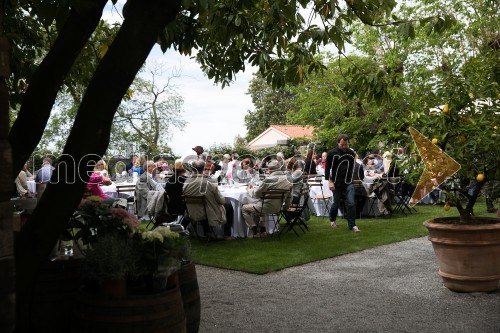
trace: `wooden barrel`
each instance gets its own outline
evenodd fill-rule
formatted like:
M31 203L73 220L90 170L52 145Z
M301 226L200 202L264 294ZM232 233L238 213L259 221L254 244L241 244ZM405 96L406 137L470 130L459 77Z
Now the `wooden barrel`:
M33 300L31 304L30 319L30 326L41 332L43 331L52 332L65 332L70 325L71 321L71 315L77 293L81 288L83 281L82 275L83 263L82 259L75 259L71 258L66 260L47 261L41 269L37 277L33 295Z
M77 296L73 317L74 318L72 332L117 332L122 333L141 332L186 332L186 324L180 291L181 290L177 287L160 293L140 295L130 295L122 299L106 299L99 295L86 294L82 293Z
M180 288L186 317L186 331L189 333L198 332L199 328L201 311L200 295L195 266L192 262L188 264L182 265L178 272Z

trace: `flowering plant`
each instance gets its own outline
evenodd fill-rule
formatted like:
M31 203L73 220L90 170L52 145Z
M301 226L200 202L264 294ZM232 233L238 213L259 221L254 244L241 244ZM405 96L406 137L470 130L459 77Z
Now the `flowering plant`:
M128 213L125 209L104 203L101 197L92 196L83 200L68 224L66 239L73 239L85 257L88 276L99 280L114 279L122 279L129 277L168 276L180 267L180 260L189 260L189 245L187 239L172 231L167 227L158 227L151 231L141 224L134 215Z
M72 239L85 258L88 276L101 280L110 279L120 279L135 273L139 259L139 255L133 248L133 240L132 236L141 223L124 209L119 207L113 207L104 203L102 198L95 196L91 196L82 200L78 209L68 223L64 239Z
M80 240L86 245L96 242L100 237L111 234L119 235L124 238L141 224L133 215L128 213L125 209L118 207L112 207L108 204L103 203L103 198L96 196L91 196L82 200L77 210L69 221L66 236L71 239ZM75 234L72 233L76 230Z
M182 261L189 261L189 244L186 237L181 237L178 233L171 231L168 227L160 226L153 230L149 230L142 226L135 232L134 237L138 252L141 253L141 259L139 265L140 275L153 276L168 276L180 267Z

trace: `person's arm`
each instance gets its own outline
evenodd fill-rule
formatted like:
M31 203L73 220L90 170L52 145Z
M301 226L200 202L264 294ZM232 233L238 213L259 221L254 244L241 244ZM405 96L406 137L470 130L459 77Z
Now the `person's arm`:
M329 151L327 154L325 169L325 180L330 180L331 177L333 183L334 175L330 173L332 172L331 171L333 163L333 158L334 156L333 151Z
M360 180L363 180L365 176L364 168L362 164L358 164L359 168L358 169L358 176Z
M164 189L162 185L155 180L152 176L148 174L147 177L148 183L150 187L151 190L158 191L164 191Z
M103 182L104 178L104 177L94 172L95 173L92 173L89 179L88 183L94 184L98 184Z
M224 205L225 202L225 198L224 197L218 189L217 185L209 182L208 185L212 192L213 192L215 199L216 202L220 205Z

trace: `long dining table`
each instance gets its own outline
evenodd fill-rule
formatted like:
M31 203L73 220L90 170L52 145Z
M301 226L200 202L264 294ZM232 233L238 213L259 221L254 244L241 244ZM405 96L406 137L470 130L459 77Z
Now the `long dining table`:
M323 178L325 177L317 177L314 179L308 181L310 198L308 205L313 214L317 216L329 216L329 210L333 202L333 193L329 188L328 181ZM361 216L380 216L388 213L383 209L381 209L381 205L378 198L372 193L367 197L361 210ZM370 193L370 187L373 183L376 177L365 176L365 178L362 182L363 186L368 193ZM338 216L342 216L342 212L339 207Z
M224 197L227 203L228 202L232 205L234 213L234 217L232 229L232 236L238 238L248 237L249 229L244 220L241 209L242 205L252 203L258 202L258 199L252 197L247 189L247 184L237 184L225 185L218 185L219 190ZM267 232L271 234L274 232L274 220L268 217L266 225Z

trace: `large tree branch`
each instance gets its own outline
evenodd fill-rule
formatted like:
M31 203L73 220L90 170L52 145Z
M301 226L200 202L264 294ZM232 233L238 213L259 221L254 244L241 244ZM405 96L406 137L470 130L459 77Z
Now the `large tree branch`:
M60 160L59 167L67 162L67 169L59 168L53 178L64 179L74 172L77 176L74 183L62 181L48 185L31 218L25 225L16 242L17 298L17 331L32 331L34 328L29 320L31 316L30 309L33 288L38 271L62 232L66 223L80 202L92 166L89 162L103 154L108 146L113 117L125 93L153 47L161 30L174 19L180 9L180 1L148 0L129 0L124 11L125 20L113 43L97 68L85 93L72 129Z
M35 149L42 137L58 92L71 67L98 24L102 15L102 12L107 0L80 0L72 7L67 20L61 30L54 44L47 55L32 76L18 116L9 134L9 140L12 147L13 161L13 170L19 171ZM18 171L12 174L17 175Z

